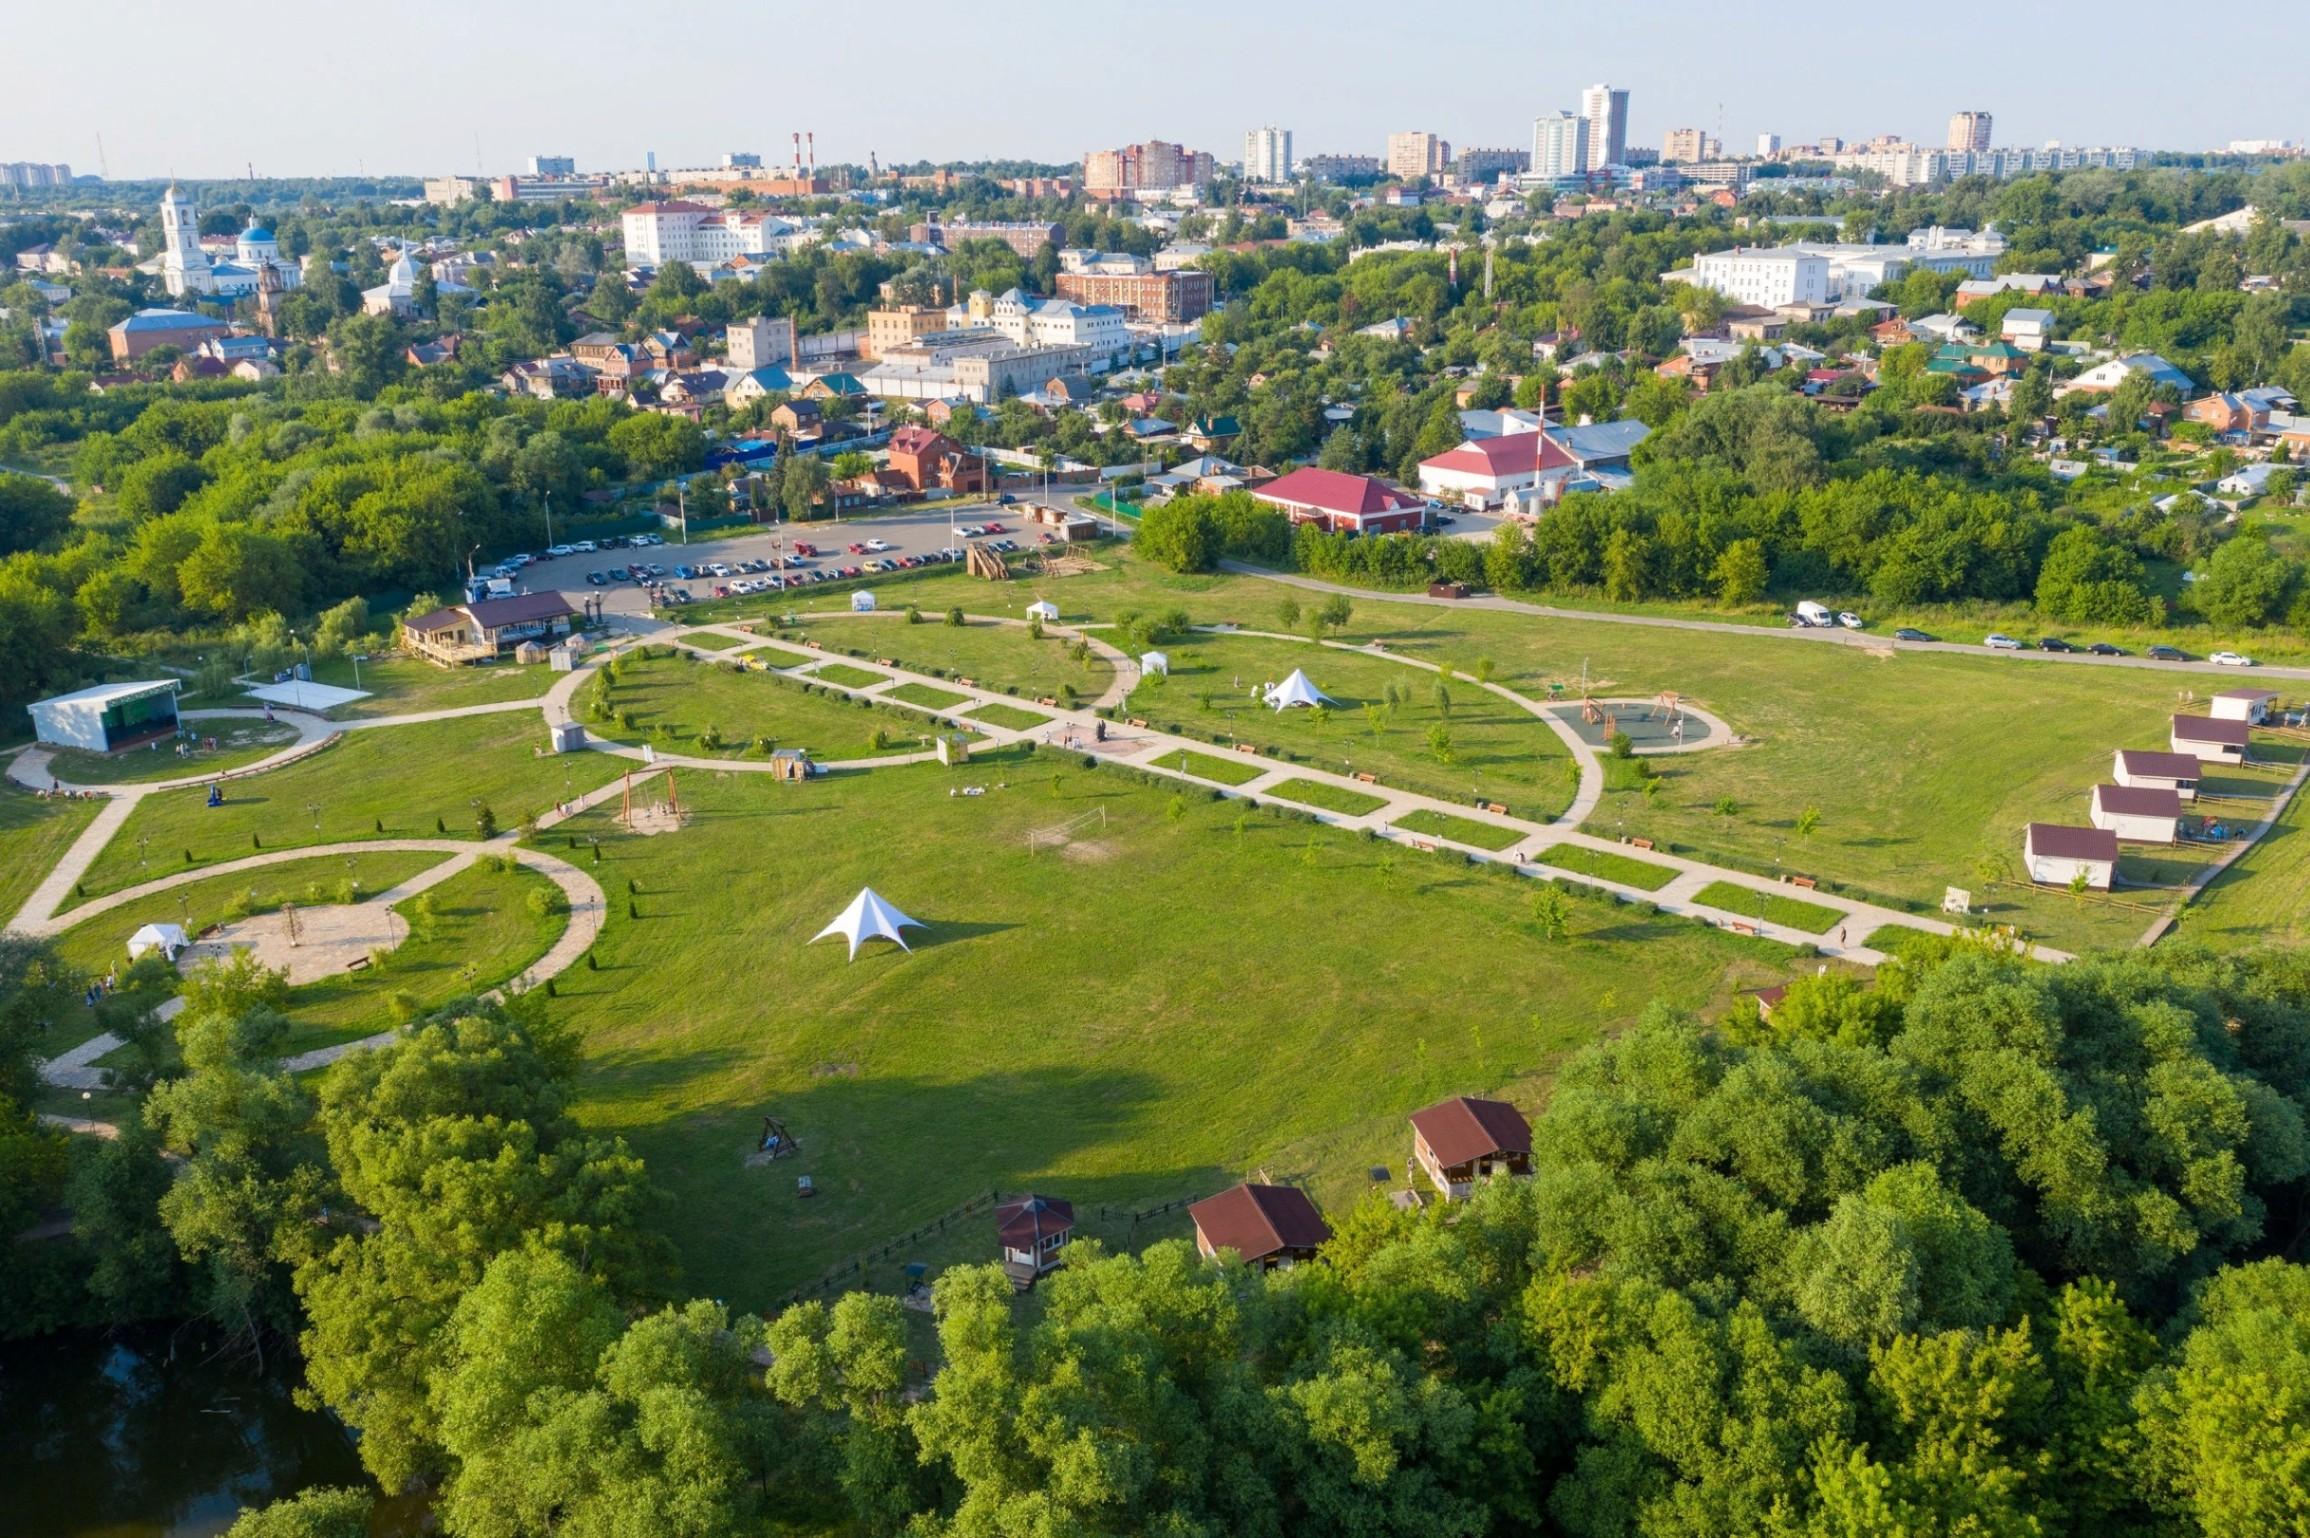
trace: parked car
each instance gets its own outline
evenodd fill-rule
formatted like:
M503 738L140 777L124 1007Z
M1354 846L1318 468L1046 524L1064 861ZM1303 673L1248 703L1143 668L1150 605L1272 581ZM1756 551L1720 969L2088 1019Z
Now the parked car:
M574 548L567 544L556 544L549 547L546 553L549 558L556 558L565 557L574 553Z
M864 547L868 552L881 553L892 548L888 542L875 537L864 542Z
M1991 633L1985 639L1983 644L1989 649L2018 651L2023 649L2023 644L2017 639L2002 633Z
M1865 628L1865 623L1860 616L1850 611L1840 611L1837 616L1837 622L1844 628L1852 630L1859 630Z
M596 553L598 549L596 542L591 540L581 540L574 543L571 548L574 553Z
M1051 531L1045 530L1038 534L1038 542L1045 545L1056 543L1056 537Z
M845 547L850 555L862 555L866 554L866 548L862 543L852 542Z
M988 522L983 526L984 532L994 534L1002 534L1008 532L1004 525L998 522Z
M631 579L631 571L625 567L616 567L610 569L607 575L609 582L624 582Z
M2068 641L2056 637L2044 637L2037 644L2039 651L2051 653L2075 653L2080 649Z
M1001 506L1010 506L1015 504L1016 500L1015 495L1008 493L1002 493L997 496L996 503Z
M1896 640L1914 642L1934 642L1937 638L1928 633L1913 627L1898 627L1893 634Z
M2170 645L2156 644L2146 648L2145 656L2151 660L2172 661L2180 661L2187 660L2184 652Z
M603 572L598 570L586 573L585 580L589 585L598 587L607 585L607 578Z
M816 557L820 552L814 544L797 540L792 547L796 555L807 557Z
M2257 665L2250 657L2233 651L2224 650L2211 653L2209 660L2218 665L2237 667L2252 667Z
M2121 657L2128 655L2124 649L2113 644L2104 642L2097 642L2089 645L2086 649L2090 653L2097 656Z

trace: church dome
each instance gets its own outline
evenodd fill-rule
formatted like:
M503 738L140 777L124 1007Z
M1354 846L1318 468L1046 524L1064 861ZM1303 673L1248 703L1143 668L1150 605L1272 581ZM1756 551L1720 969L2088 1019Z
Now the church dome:
M272 243L276 241L273 231L268 227L252 222L250 226L242 232L239 238L243 243Z

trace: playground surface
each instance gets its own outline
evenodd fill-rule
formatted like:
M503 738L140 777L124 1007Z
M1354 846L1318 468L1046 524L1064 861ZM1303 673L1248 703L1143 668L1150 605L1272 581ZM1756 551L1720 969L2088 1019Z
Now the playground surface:
M1675 696L1640 699L1628 698L1593 699L1574 703L1551 703L1547 712L1572 730L1583 742L1598 750L1608 749L1614 733L1627 736L1635 754L1685 752L1729 745L1733 733L1721 719Z

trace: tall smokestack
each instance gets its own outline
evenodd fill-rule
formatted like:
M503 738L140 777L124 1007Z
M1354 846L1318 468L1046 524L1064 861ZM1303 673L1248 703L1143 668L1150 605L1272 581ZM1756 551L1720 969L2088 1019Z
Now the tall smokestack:
M808 142L809 167L808 174L811 179L815 181L815 153L814 130L806 135Z
M798 180L802 173L802 136L798 131L792 135L793 141L793 168L792 175Z

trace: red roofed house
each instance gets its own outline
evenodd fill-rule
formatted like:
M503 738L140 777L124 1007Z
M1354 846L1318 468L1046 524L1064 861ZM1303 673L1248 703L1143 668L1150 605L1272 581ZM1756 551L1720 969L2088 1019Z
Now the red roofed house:
M1003 1268L1015 1287L1023 1291L1039 1277L1059 1266L1074 1223L1071 1204L1061 1199L1030 1195L999 1204L995 1210Z
M1214 1259L1223 1251L1233 1251L1247 1264L1270 1270L1313 1259L1318 1248L1331 1237L1331 1231L1310 1198L1297 1188L1244 1183L1190 1206L1188 1213L1195 1226L1199 1253Z
M1415 531L1424 523L1425 507L1420 498L1372 477L1305 466L1277 479L1251 493L1255 498L1281 509L1293 523L1312 523L1337 533L1372 534Z
M2121 787L2172 789L2184 803L2194 801L2203 767L2196 755L2157 751L2119 749L2115 755L2113 779Z
M1521 510L1519 504L1553 501L1558 488L1578 467L1573 459L1544 432L1518 432L1495 437L1470 440L1449 451L1419 462L1419 485L1423 495L1460 502L1470 507L1489 508L1509 504L1511 511Z
M2125 841L2168 844L2177 842L2182 800L2176 790L2103 784L2093 787L2090 820L2095 828L2107 830Z
M928 428L910 425L895 430L888 445L887 467L892 477L910 491L919 493L940 489L964 495L983 494L992 488L985 461L945 435Z
M2104 829L2030 823L2025 832L2024 853L2028 876L2033 882L2066 887L2082 873L2089 889L2110 890L2119 853L2117 834Z
M1469 1196L1477 1180L1501 1176L1529 1176L1532 1172L1530 1127L1524 1116L1508 1103L1457 1096L1412 1114L1413 1157L1447 1201Z
M2203 762L2238 764L2244 763L2250 742L2250 727L2247 721L2183 715L2171 717L2170 749L2177 754L2191 754Z

